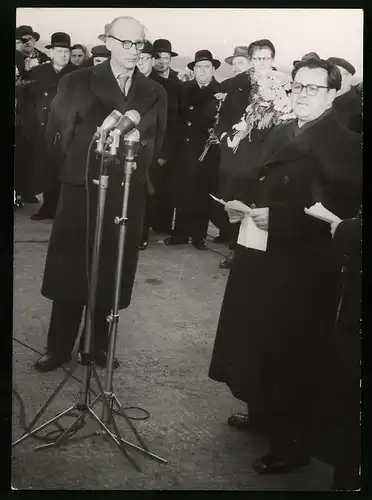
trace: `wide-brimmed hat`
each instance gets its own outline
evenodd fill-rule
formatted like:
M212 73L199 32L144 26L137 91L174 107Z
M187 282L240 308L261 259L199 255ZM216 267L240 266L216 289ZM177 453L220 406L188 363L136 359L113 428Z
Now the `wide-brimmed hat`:
M154 41L153 46L153 51L155 58L157 53L166 52L170 53L172 57L175 57L179 55L177 53L172 51L172 46L170 41L165 39L158 39Z
M105 42L108 34L109 34L111 27L111 23L109 23L105 25L104 32L103 34L98 35L98 39Z
M193 70L196 63L202 61L211 61L215 69L218 69L222 63L218 60L213 58L212 54L209 50L205 49L204 49L197 51L195 54L194 61L193 61L186 65L189 69Z
M91 53L92 57L104 57L108 58L111 56L111 52L107 49L106 45L97 45L99 46L95 46L91 49Z
M352 75L354 75L356 71L355 67L349 62L346 60L342 58L335 57L331 57L327 59L327 61L337 66L339 66L343 68L347 71Z
M19 40L23 37L26 36L32 36L37 42L40 38L40 37L39 33L35 32L31 26L26 25L22 25L16 28L16 39Z
M71 40L70 36L66 33L62 32L57 32L52 34L51 39L51 44L44 46L48 49L55 47L60 47L67 48L71 49Z
M320 60L320 56L315 52L310 52L306 54L300 59L302 60L294 60L293 62L293 66L296 66L299 62L306 61L312 59Z
M234 58L237 57L245 57L249 59L248 48L248 46L238 46L234 48L234 54L225 59L225 62L229 64L232 64Z

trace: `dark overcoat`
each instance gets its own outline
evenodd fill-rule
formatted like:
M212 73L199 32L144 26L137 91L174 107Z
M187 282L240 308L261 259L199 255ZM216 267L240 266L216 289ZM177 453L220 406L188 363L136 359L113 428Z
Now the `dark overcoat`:
M57 154L62 161L60 177L62 182L62 190L49 244L41 294L50 299L65 302L85 304L87 299L85 240L86 234L86 205L85 172L88 147L94 133L106 117L115 109L123 114L130 109L137 110L142 118L138 126L142 144L137 159L137 169L133 172L129 197L127 235L124 250L123 275L119 307L123 308L129 306L138 257L138 246L141 233L146 193L146 182L148 167L160 149L166 124L166 95L164 89L155 82L146 78L135 68L128 97L122 93L114 77L108 60L95 67L85 68L72 73L61 80L57 95L54 100L48 130L48 139L51 144L58 133L61 137ZM112 304L119 229L114 223L115 217L122 214L123 178L123 163L109 166L109 184L107 194L98 280L97 305L110 308ZM90 233L90 247L92 247L98 190L92 179L98 175L98 162L93 155L88 174Z
M47 129L51 103L57 92L57 87L59 82L64 75L76 69L76 67L68 63L60 72L56 72L52 64L50 62L39 65L28 72L27 77L31 82L25 90L25 113L26 133L29 140L32 144L32 151L30 161L32 162L31 171L31 190L35 195L44 191L46 186L49 185L51 172L52 168L51 161L47 154L46 131Z
M306 215L303 208L319 201L341 218L353 216L358 210L361 184L361 138L342 126L333 112L329 111L313 123L298 129L296 122L281 125L273 129L268 138L255 185L241 200L249 205L255 203L257 207L269 207L269 221L267 250L263 252L238 245L228 280L219 321L209 374L212 379L226 383L234 395L257 409L269 412L281 412L289 402L298 399L298 405L305 404L304 398L309 396L309 387L319 389L319 375L327 363L329 353L332 349L332 335L336 311L339 282L339 260L333 246L329 224Z
M218 181L219 153L219 144L212 145L203 161L199 161L199 157L203 153L206 142L209 136L209 129L214 128L215 124L218 102L214 95L219 92L220 84L213 78L209 85L201 89L195 79L181 84L180 127L180 143L170 182L170 197L176 209L187 211L196 211L205 210L206 194L214 192Z
M227 145L227 138L233 139L233 126L240 122L246 111L247 106L251 103L252 95L252 84L249 74L243 73L223 82L222 83L221 93L227 93L220 110L219 119L216 131L219 138L225 134L221 141L221 154L219 174L219 193L220 197L226 200L231 200L239 197L240 193L245 193L252 184L256 177L257 172L256 168L263 153L264 141L270 129L256 130L252 130L251 139L247 137L241 141L236 152Z
M361 134L362 132L362 98L356 87L352 87L349 91L342 95L336 98L333 102L333 107L337 114L339 119L346 127L355 132Z

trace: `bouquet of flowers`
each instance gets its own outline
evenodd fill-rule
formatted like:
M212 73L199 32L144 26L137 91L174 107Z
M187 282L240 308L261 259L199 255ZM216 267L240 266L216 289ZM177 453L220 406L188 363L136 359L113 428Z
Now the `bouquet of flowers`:
M202 153L198 159L201 163L204 159L209 150L210 146L213 144L219 144L220 142L218 138L215 133L214 127L213 127L208 130L209 136L206 142L203 153ZM217 99L216 114L214 118L215 125L218 124L219 118L219 112L221 108L222 104L225 99L227 95L227 93L217 93L213 95Z
M290 89L290 80L288 76L276 71L271 71L266 74L259 74L250 69L248 72L252 82L252 101L247 107L239 123L233 125L233 137L227 139L228 146L236 152L241 141L247 136L250 142L252 130L268 129L284 121L295 118L291 108L290 100L287 93Z

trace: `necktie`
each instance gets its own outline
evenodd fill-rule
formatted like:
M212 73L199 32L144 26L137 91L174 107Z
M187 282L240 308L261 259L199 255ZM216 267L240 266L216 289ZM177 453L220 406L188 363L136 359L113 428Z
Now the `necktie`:
M129 78L129 76L124 74L120 74L117 79L119 86L122 92L126 95L125 88L127 81Z

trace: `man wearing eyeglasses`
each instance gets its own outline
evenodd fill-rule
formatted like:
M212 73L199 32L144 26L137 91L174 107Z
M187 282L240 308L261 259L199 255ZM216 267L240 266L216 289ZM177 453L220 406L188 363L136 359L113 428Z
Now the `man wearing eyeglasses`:
M291 100L296 119L273 128L266 139L264 153L257 166L258 175L251 191L241 195L240 199L250 208L249 215L256 228L268 233L266 251L249 248L241 241L236 247L223 302L210 369L210 378L227 384L235 396L250 405L250 401L260 401L261 429L269 436L270 451L252 465L259 474L286 473L309 463L309 456L314 452L312 436L319 432L313 422L324 424L329 414L326 403L331 402L328 370L332 371L332 356L337 341L333 336L339 292L340 261L333 245L330 224L305 214L304 209L320 202L341 219L355 217L360 207L362 156L361 137L341 126L331 105L341 85L341 74L334 65L324 60L313 58L298 62L293 71ZM229 221L237 223L243 219L244 214L228 209ZM241 421L240 429L254 430L247 414Z
M140 22L130 17L118 17L105 29L105 42L111 58L96 66L79 69L62 78L50 113L47 136L50 148L58 166L61 183L61 193L48 248L41 294L53 301L47 344L47 352L35 364L36 370L44 372L54 370L62 363L69 362L88 296L87 271L92 260L86 261L87 210L87 190L89 190L90 249L92 250L98 191L98 186L91 181L98 178L100 161L92 151L87 174L86 169L88 147L94 134L105 119L114 109L124 114L130 110L136 110L142 118L137 127L141 137L141 144L136 161L137 166L132 176L128 205L128 217L119 308L126 308L130 304L133 282L136 271L145 204L148 168L160 150L166 125L166 93L160 85L142 75L136 66L144 45L144 28ZM109 326L106 319L112 306L112 302L119 234L118 227L114 223L115 217L121 214L123 195L123 164L112 162L109 167L109 177L103 226L103 237L99 267L94 326L94 349L92 355L96 364L105 368L107 359L108 337Z

